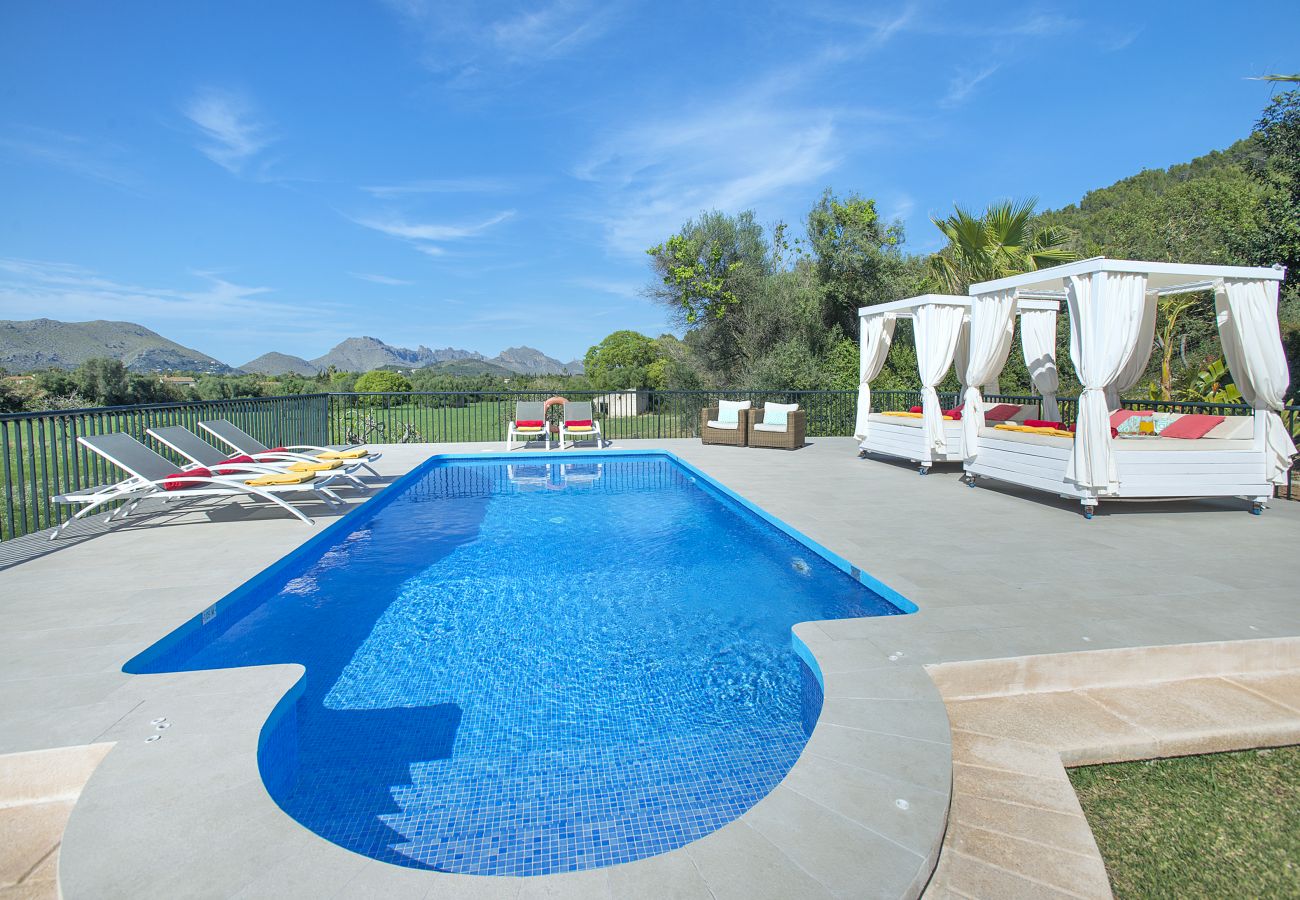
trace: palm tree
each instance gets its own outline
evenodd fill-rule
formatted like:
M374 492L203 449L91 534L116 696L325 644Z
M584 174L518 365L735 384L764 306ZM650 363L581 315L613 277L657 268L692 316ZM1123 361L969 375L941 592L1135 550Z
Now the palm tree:
M929 259L930 278L941 291L963 295L972 283L982 282L1075 260L1079 257L1069 246L1070 234L1059 226L1036 226L1034 220L1035 197L1017 202L1003 201L990 205L980 217L958 206L951 217L931 220L949 240L949 245Z

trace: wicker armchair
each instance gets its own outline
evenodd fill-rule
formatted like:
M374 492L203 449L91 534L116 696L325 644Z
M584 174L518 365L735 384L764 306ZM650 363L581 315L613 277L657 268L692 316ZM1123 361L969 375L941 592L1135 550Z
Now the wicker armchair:
M806 412L802 410L795 410L788 413L786 430L780 432L774 431L756 430L754 426L763 422L764 409L758 408L749 411L747 431L748 447L794 450L804 446L806 434Z
M718 420L719 410L717 406L700 409L700 436L703 444L717 444L733 446L746 446L749 416L753 411L749 409L741 409L738 414L738 427L734 429L722 429L710 427L707 422Z

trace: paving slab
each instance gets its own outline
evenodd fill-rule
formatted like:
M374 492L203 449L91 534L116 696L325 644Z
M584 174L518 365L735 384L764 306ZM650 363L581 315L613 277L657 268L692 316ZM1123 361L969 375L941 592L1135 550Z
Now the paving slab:
M56 544L26 539L0 548L0 753L117 740L70 820L60 866L68 898L133 896L146 885L179 889L183 875L222 896L293 895L294 883L320 888L408 896L515 896L527 892L613 893L630 885L688 896L916 896L930 876L936 857L916 854L793 790L770 797L730 826L665 856L560 881L460 878L406 869L355 856L315 837L275 807L256 778L255 739L267 713L294 681L291 671L253 672L228 691L211 680L121 674L120 664L288 552L345 511L314 508L315 529L249 503L129 519L112 527L90 521ZM818 622L795 628L828 685L826 708L805 754L810 764L850 780L871 772L942 796L953 779L946 713L916 677L921 665L1193 640L1224 643L1257 633L1261 639L1300 635L1294 594L1282 572L1191 569L1180 562L1181 549L1213 540L1222 559L1288 558L1300 527L1300 504L1280 504L1259 519L1225 503L1158 504L1133 515L1118 504L1088 523L1071 503L1011 490L963 488L956 469L919 479L912 469L859 458L852 440L816 438L796 453L704 446L697 441L626 442L626 449L667 449L901 593L922 609L911 618ZM380 465L383 484L435 453L497 451L500 445L390 445ZM143 757L139 726L160 711L179 714L189 736L170 735L153 757ZM164 854L112 835L130 822L162 843ZM937 841L947 817L912 806ZM215 834L234 818L248 825L234 834ZM175 833L207 849L196 856ZM943 534L942 566L931 548ZM810 847L804 832L821 834L822 844ZM1038 676L1010 667L1023 682ZM983 864L958 854L972 870Z

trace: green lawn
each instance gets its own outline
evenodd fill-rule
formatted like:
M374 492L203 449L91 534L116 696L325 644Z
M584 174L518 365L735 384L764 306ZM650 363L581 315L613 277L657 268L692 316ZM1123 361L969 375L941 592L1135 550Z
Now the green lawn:
M1106 864L1117 898L1229 898L1300 897L1300 747L1281 748L1076 768L1069 773Z

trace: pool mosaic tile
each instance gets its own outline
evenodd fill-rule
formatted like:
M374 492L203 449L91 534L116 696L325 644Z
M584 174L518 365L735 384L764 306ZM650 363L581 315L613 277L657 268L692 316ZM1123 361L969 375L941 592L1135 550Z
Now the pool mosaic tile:
M434 464L371 516L362 509L346 535L297 567L226 599L210 623L181 630L142 656L129 671L169 671L287 662L307 667L300 695L267 727L259 755L264 780L275 801L305 826L348 849L400 865L479 875L536 875L618 864L680 847L733 821L775 787L801 753L821 706L820 683L792 650L790 626L802 620L899 613L862 584L741 507L701 488L690 472L666 457L603 457L572 463L449 461Z

